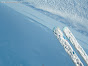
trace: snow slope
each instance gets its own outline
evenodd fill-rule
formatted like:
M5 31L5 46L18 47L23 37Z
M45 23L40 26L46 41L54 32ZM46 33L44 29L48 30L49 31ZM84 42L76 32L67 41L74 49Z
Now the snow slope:
M3 7L5 8L1 10L1 14L7 13L5 16L4 14L2 18L7 18L10 25L14 26L14 24L19 27L14 27L11 29L13 30L14 28L16 32L17 30L15 29L19 28L20 31L18 35L21 35L17 37L19 38L12 38L16 36L17 35L11 35L11 34L14 34L14 31L5 31L9 33L9 34L5 34L8 36L14 36L8 39L12 41L11 44L13 43L14 44L8 47L10 48L11 49L7 50L9 53L4 56L5 58L10 53L9 50L12 50L12 52L16 52L17 56L12 56L11 59L15 61L12 61L12 65L15 66L15 64L20 64L20 61L23 65L30 65L30 66L34 64L34 66L36 65L41 66L41 64L45 64L45 66L54 66L63 65L65 64L67 66L72 65L74 66L70 58L66 53L63 48L60 44L56 38L53 34L53 32L52 32L54 27L58 26L62 29L64 28L62 27L68 26L69 28L72 32L82 47L83 47L87 54L88 54L88 25L87 27L88 23L87 17L88 19L87 10L87 2L86 0L84 1L80 0L82 1L67 0L69 1L62 0L58 1L59 0L37 0L35 3L35 0L26 0L29 2L21 3L8 3L0 4L1 6L0 8L4 8ZM17 59L12 59L13 57L17 58L21 55L22 55L20 59L16 62ZM8 23L2 23L4 19L3 19L1 23L1 25L8 24ZM2 38L5 35L3 31L2 29ZM37 42L35 43L31 43L30 40L32 41L34 40ZM30 44L34 44L34 45L38 44L39 45L35 47ZM37 25L38 28L37 28L31 24L33 24ZM13 19L12 22L13 23L9 22L11 18L12 19ZM19 44L22 43L22 46L19 50L19 48L21 45ZM3 40L7 40L8 38L3 38ZM38 57L35 57L36 54L39 54ZM23 61L21 61L21 59L26 60L25 62ZM82 58L81 60L82 60L84 64L85 66L85 63ZM5 61L3 61L3 62L4 66L7 66L4 63ZM11 28L7 29L6 28L3 30L8 30ZM30 37L29 40L25 37ZM20 41L25 40L23 43ZM28 46L29 43L30 47L26 48ZM15 21L15 17L17 20L19 21ZM46 37L41 36L44 35L46 35ZM26 38L28 43L25 43L26 42ZM20 50L24 49L23 52ZM36 33L40 35L38 36L36 34ZM6 52L7 51L5 51L4 51L1 53ZM24 48L23 45L24 45L26 46ZM32 55L33 55L35 56L32 57ZM85 5L83 4L84 2L85 4ZM4 10L8 9L7 10L7 11ZM10 14L7 14L8 12ZM10 17L10 18L7 17L9 16ZM4 28L3 25L2 28ZM23 33L22 34L22 35L19 34ZM47 40L44 39L48 38L47 39ZM7 47L5 48L6 50L7 48ZM66 59L66 60L63 59L67 58ZM21 17L20 19L18 18ZM31 34L29 33L32 32ZM42 38L41 40L39 39ZM46 43L43 42L45 41ZM11 47L14 46L16 47ZM29 48L32 47L31 49ZM17 50L15 49L18 48ZM11 65L10 63L9 66ZM14 12L14 16L13 14ZM13 32L11 33L9 32ZM26 45L24 44L28 44ZM46 47L46 51L45 49ZM34 54L33 52L34 50ZM6 60L6 58L4 59ZM47 59L48 57L48 61ZM12 16L14 17L11 17ZM22 27L23 26L25 27ZM47 37L48 36L50 37ZM38 38L38 41L37 39ZM39 42L40 41L42 42ZM15 42L17 43L14 43ZM17 51L18 50L20 51ZM28 51L29 50L31 51ZM31 54L31 57L30 55ZM32 60L29 60L30 59ZM17 63L14 63L15 62ZM23 62L25 63L22 63Z

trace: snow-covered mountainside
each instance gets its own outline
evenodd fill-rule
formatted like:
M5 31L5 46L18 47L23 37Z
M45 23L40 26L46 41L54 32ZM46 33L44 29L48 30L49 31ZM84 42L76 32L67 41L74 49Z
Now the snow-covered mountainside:
M36 0L38 1L34 0L20 0L26 2L27 1L26 5L27 4L28 4L40 9L47 11L51 13L59 16L66 19L66 20L68 20L63 22L67 23L67 26L69 23L69 26L73 27L77 30L83 33L88 36L88 0ZM56 15L57 20L59 20L59 19ZM55 18L55 17L56 16L52 17Z

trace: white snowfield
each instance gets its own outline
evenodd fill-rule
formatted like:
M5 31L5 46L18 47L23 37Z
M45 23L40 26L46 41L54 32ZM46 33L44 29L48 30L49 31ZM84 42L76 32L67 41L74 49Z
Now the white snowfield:
M80 59L78 57L74 50L73 50L71 46L68 42L64 37L63 34L59 28L57 28L59 27L55 28L53 32L54 32L55 35L61 44L64 48L65 50L71 58L75 65L78 66L84 66Z
M63 30L66 36L74 46L79 53L85 61L87 64L88 66L88 56L81 46L79 44L76 39L68 28L69 27L65 27Z

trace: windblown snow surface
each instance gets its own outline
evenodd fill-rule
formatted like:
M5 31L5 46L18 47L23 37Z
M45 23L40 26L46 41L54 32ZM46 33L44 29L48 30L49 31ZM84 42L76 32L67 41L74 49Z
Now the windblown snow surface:
M65 23L70 26L74 26L72 27L79 31L85 34L86 36L88 33L88 0L36 0L38 1L34 0L21 0L24 1L28 1L30 5L31 5L37 8L41 9L45 11L47 11L55 15L56 15L56 17L54 16L51 17L54 18L59 21L61 20L57 17L59 16L67 20L62 21Z
M64 49L56 38L53 33L53 28L59 26L61 30L66 26L71 30L73 34L76 38L80 45L83 47L87 54L88 54L88 0L14 0L17 1L22 1L22 3L7 3L1 4L1 7L6 6L3 8L8 7L7 10L13 9L10 11L15 11L16 14L20 14L24 16L25 20L27 20L27 24L32 23L36 25L42 29L38 29L35 27L33 28L25 28L24 26L23 30L26 29L26 30L28 29L32 31L34 28L37 30L35 31L43 30L38 33L35 33L30 37L28 33L27 35L33 40L37 40L32 38L34 36L35 36L41 41L39 43L37 42L33 45L37 44L36 48L36 50L34 46L34 48L30 49L27 48L27 49L23 51L27 54L29 52L29 54L27 56L23 53L22 52L19 54L17 55L22 55L21 57L23 61L25 56L27 58L25 59L27 62L20 61L20 60L17 62L13 61L11 65L16 66L15 64L17 64L21 66L42 66L42 63L45 66L70 66L70 65L74 66L74 65L67 53L64 50ZM47 36L49 37L43 38L45 39L40 39L39 38L38 36L41 36L42 33ZM76 51L77 54L83 63L85 65L86 65L82 58L80 56ZM32 54L31 53L33 50L34 49L35 52L36 53ZM30 59L32 60L28 60L27 57L28 57ZM33 55L34 55L35 56L30 56L30 54ZM35 57L38 54L39 54L38 57ZM76 49L72 46L74 50ZM4 61L2 64L4 65ZM8 13L10 12L8 11L7 11ZM19 15L18 19L20 17ZM49 36L51 36L50 39ZM47 41L45 40L47 38ZM45 42L45 43L43 42L44 40ZM42 41L43 43L43 44L41 43ZM30 46L32 46L31 43ZM26 44L25 48L27 46ZM30 52L28 50L32 51ZM19 52L17 51L16 51L17 53ZM20 23L22 26L21 22ZM43 33L48 33L46 34ZM51 44L48 43L50 42ZM29 26L31 26L30 24ZM39 35L37 36L35 35ZM19 51L21 51L20 49ZM10 66L10 64L8 65ZM30 43L30 40L29 41ZM43 48L40 48L41 47ZM44 53L46 54L43 54Z

